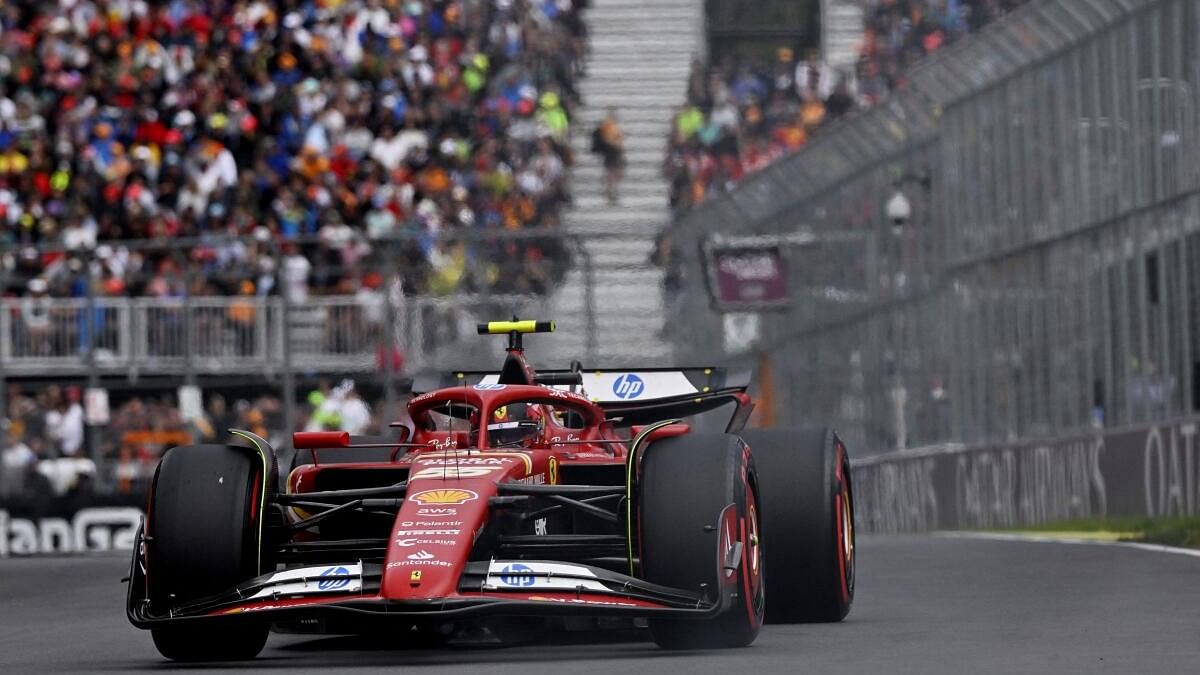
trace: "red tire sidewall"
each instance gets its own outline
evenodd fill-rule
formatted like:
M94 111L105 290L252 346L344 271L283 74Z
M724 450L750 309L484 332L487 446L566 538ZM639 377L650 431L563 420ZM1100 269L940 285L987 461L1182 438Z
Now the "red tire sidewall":
M833 502L835 524L834 531L834 549L838 565L838 590L840 601L848 607L853 598L854 582L854 543L853 504L848 462L844 445L839 440L835 445L834 495Z
M742 544L739 580L742 586L740 595L751 626L755 630L763 624L765 608L765 574L758 504L757 500L754 469L749 447L743 443L739 474L740 510L737 523L739 540Z

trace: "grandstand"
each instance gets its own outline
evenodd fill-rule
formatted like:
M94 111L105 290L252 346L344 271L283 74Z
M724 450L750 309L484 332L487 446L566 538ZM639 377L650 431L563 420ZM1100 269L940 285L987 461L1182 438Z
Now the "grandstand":
M772 60L736 56L695 63L687 77L687 96L673 118L664 170L670 182L670 200L676 211L684 211L716 194L731 190L745 178L803 147L824 125L879 103L893 91L905 88L909 70L919 61L1022 4L1026 0L997 0L993 2L936 2L928 0L876 0L862 3L831 0L822 3L822 51L814 49L799 55L792 47L780 47Z
M716 321L698 329L697 294L703 285L691 223L719 220L735 230L756 221L722 202L726 194L766 209L777 201L737 187L813 151L823 173L838 153L816 153L822 137L903 97L913 65L1020 4L1015 0L949 3L903 0L822 2L822 30L791 46L707 55L705 4L688 0L433 1L424 3L242 4L102 4L83 0L67 5L29 5L9 13L0 44L0 348L9 436L19 445L52 406L50 386L61 382L114 392L108 433L88 437L88 453L137 467L177 433L205 437L231 420L277 434L305 423L317 407L300 403L294 392L324 392L345 373L359 378L362 397L391 410L407 373L451 363L492 363L496 346L469 338L474 320L499 313L553 316L563 331L537 354L547 361L615 364L697 358L690 331L717 335ZM591 132L612 108L624 134L624 174L612 204L603 191L605 167L591 147ZM824 252L806 271L861 275L861 257L854 242ZM182 415L174 387L180 382L204 386L203 411ZM846 290L828 278L811 308L845 309L826 297ZM42 435L33 455L61 453L60 442ZM919 191L910 197L920 214L928 207ZM861 283L847 297L875 292ZM850 218L864 227L874 215Z
M173 3L162 5L81 3L32 5L9 14L0 119L4 121L0 240L6 250L0 291L26 296L32 279L47 281L50 296L83 296L76 262L84 251L98 251L102 296L234 295L246 280L259 285L270 246L296 241L312 270L297 264L286 273L308 276L297 289L325 294L357 288L363 280L351 270L387 257L378 241L401 235L422 239L406 258L402 276L406 293L443 295L462 290L541 293L561 271L545 260L560 253L528 240L512 247L454 242L454 232L554 227L568 194L564 180L570 119L578 101L574 81L585 48L582 16L573 3L340 3L320 5ZM233 237L248 243L231 249L202 241L179 261L158 250L129 262L125 249L104 244L127 240L169 240Z
M401 368L431 364L472 315L555 292L572 260L561 233L561 210L571 199L567 176L587 32L582 1L373 3L356 0L334 3L111 3L84 1L13 6L5 10L0 50L0 372L5 448L33 440L37 457L65 451L38 430L45 411L46 377L122 387L110 432L89 439L87 451L98 457L137 452L108 442L141 424L169 420L175 433L206 418L193 414L181 419L174 402L174 383L204 380L210 393L235 382L247 389L239 415L268 419L276 432L305 415L280 414L278 388L293 389L297 375L320 387L320 376L384 371L389 401ZM149 399L175 414L123 415L145 407L143 388L163 385Z

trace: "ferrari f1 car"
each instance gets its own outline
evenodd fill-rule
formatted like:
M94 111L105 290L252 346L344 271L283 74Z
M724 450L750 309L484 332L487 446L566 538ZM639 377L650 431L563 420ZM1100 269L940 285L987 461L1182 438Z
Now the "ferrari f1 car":
M830 430L748 430L750 374L713 368L534 371L524 358L523 333L551 331L552 322L515 321L481 324L479 332L508 335L508 354L499 372L457 372L416 383L408 408L411 423L396 424L396 438L358 439L341 432L296 432L290 459L250 432L232 429L229 444L181 446L167 451L157 469L131 567L126 615L135 626L149 630L160 653L180 661L253 658L263 647L271 626L342 634L397 630L446 636L463 627L622 616L647 629L659 646L676 649L749 646L766 622L840 621L852 606L855 564L852 491L846 449ZM692 428L705 415L720 415L724 433L704 433Z

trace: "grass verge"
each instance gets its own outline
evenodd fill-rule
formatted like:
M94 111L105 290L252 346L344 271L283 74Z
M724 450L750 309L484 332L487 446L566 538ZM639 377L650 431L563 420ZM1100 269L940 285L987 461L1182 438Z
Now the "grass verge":
M1037 534L1043 533L1049 536L1067 536L1075 538L1092 538L1119 541L1131 541L1194 548L1200 548L1200 516L1156 517L1117 517L1060 521L1021 528L1015 528L1007 531Z

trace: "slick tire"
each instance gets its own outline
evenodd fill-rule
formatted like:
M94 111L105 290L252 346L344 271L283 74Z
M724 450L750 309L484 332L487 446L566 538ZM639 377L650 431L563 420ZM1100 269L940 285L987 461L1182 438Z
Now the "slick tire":
M725 434L690 434L656 442L647 448L642 460L637 500L641 569L647 581L665 586L700 592L711 602L724 598L729 608L712 619L651 618L648 624L656 644L667 649L741 648L753 642L762 626L765 603L765 576L756 497L757 479L754 463L738 437ZM734 556L740 543L740 556Z
M845 446L831 429L796 429L745 430L741 435L750 446L759 475L762 528L770 547L765 556L765 566L772 583L766 606L766 622L771 623L838 622L847 615L853 602L855 573L853 505L850 467Z
M269 626L260 624L241 623L217 626L175 626L152 629L153 642L161 655L174 661L190 662L249 660L255 658L262 650L268 637Z
M218 445L179 446L168 451L160 463L153 483L147 517L147 581L151 606L156 614L164 615L176 606L225 591L262 573L261 542L264 512L273 474L257 451L241 447ZM240 622L235 624L171 626L152 629L154 643L164 657L180 661L241 659L255 656L265 643L269 627Z

